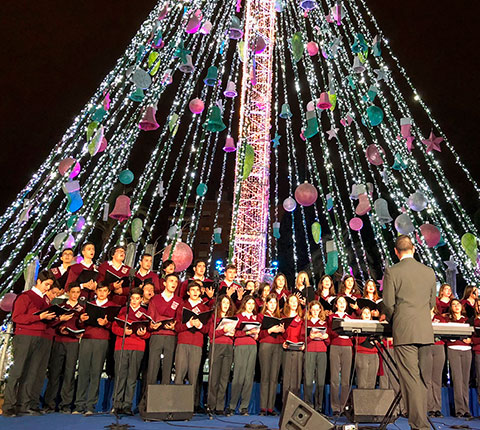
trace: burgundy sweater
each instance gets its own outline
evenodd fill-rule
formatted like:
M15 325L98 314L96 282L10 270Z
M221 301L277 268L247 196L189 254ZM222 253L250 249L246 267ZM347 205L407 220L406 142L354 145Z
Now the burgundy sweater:
M283 333L273 334L269 334L267 329L261 329L259 335L259 343L281 344L284 342ZM264 315L262 314L258 314L258 319L261 323L263 321ZM265 315L273 317L267 309Z
M234 337L225 335L225 331L222 329L220 330L215 330L215 344L226 344L233 345L234 341ZM210 339L211 342L213 342L213 334L214 328L218 326L219 323L222 318L218 316L217 317L215 324L214 325L214 320L215 316L213 314L210 320L209 319L208 328L208 332Z
M347 346L352 347L353 345L352 341L349 337L345 336L340 336L336 331L332 330L332 324L333 318L340 318L340 316L336 313L329 315L328 321L328 325L329 329L328 332L330 339L330 344L340 346ZM343 319L354 319L347 314L343 315Z
M175 321L176 317L176 313L179 308L182 308L182 302L179 298L174 295L170 301L166 301L162 294L155 295L150 301L147 314L151 317L156 321L163 317L173 318ZM151 330L151 335L156 335L175 336L176 334L175 330L170 330L166 329L162 326L157 330Z
M99 274L97 282L99 283L104 281L106 274L107 270L121 278L129 276L131 268L128 266L123 264L118 270L113 267L108 261L101 263L98 269ZM122 287L122 291L119 295L113 291L113 283L109 285L112 291L111 296L111 301L118 305L123 306L126 304L128 296L130 290L130 286L123 281Z
M182 304L177 308L176 315L176 323L175 328L178 334L177 344L187 344L202 347L204 340L204 336L207 332L207 325L203 325L200 330L194 327L188 329L187 325L182 323L182 317L183 307L187 308L198 314L210 310L207 306L202 303L200 303L192 307L189 300L184 300Z
M68 272L67 280L65 285L67 286L71 283L77 280L77 279L83 270L95 270L95 266L93 263L88 267L81 263L77 263L79 264L74 264L69 267ZM85 300L90 301L95 298L95 290L83 289L82 287L81 293L81 297L85 297Z
M307 352L327 352L327 347L330 343L330 337L326 339L312 339L309 335L307 338ZM307 327L322 327L327 329L326 333L328 334L328 324L326 320L322 320L318 319L314 324L310 319L307 323ZM305 337L305 326L303 325L302 330L301 337L304 341Z
M236 315L239 320L237 324L237 328L235 332L235 346L244 345L256 345L257 341L251 335L247 335L245 330L241 329L240 328L241 323L246 322L260 322L258 315L246 316L241 313Z
M125 337L124 350L145 351L145 340L149 338L150 334L148 331L142 336L137 335L136 331L133 331L131 335L126 335ZM116 336L115 347L115 351L121 350L122 346L124 328L119 322L115 320L112 325L112 331ZM143 314L143 310L140 306L135 312L130 306L127 322L141 321L146 319ZM122 320L126 320L126 306L120 310L120 311L117 317Z
M156 295L160 294L163 290L160 285L160 279L157 273L150 271L144 276L142 276L138 270L135 274L135 278L137 278L143 281L150 278L152 281L154 285L154 291Z
M12 319L15 324L14 335L25 335L43 337L48 337L46 334L46 324L41 320L39 315L34 315L34 313L45 309L48 307L48 303L44 297L42 298L32 290L29 290L19 295L14 302Z
M85 328L86 331L83 334L82 339L91 339L110 340L110 329L112 324L110 322L105 326L101 327L88 325L79 321L78 325L80 329L81 328ZM103 307L116 306L116 303L112 302L111 300L107 300L107 302L101 306ZM92 301L93 304L96 304L96 301Z

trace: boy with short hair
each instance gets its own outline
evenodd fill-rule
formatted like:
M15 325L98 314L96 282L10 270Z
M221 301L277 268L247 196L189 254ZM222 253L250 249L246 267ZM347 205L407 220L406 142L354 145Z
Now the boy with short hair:
M84 313L79 316L80 321L79 326L85 328L79 348L78 373L78 379L77 390L74 414L79 414L83 413L87 416L94 414L96 404L98 400L99 388L100 380L103 369L110 337L110 328L111 324L106 317L97 319L97 325L90 325L84 324L89 318L88 314ZM96 299L91 302L98 306L103 307L116 306L116 304L108 299L110 292L109 286L99 283L96 288Z
M81 248L81 252L83 259L80 263L74 264L69 267L67 276L66 285L68 285L78 280L77 279L84 270L88 270L95 271L96 268L93 262L93 259L95 255L95 245L91 242L85 242ZM89 280L91 281L80 284L82 290L81 297L83 297L88 301L93 300L95 295L95 291L97 286L97 281Z

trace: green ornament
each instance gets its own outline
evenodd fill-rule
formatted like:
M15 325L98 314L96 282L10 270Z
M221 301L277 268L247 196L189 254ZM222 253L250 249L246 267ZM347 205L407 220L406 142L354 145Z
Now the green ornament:
M245 150L245 155L243 167L243 175L242 179L244 180L247 179L251 172L253 167L254 162L255 154L254 148L251 145L247 144Z
M91 139L99 125L100 124L96 121L92 121L87 127L87 132L86 137L87 135L87 141L89 141Z
M143 228L143 222L140 218L136 218L132 220L131 229L132 239L135 243L136 242L138 241L141 235Z
M293 56L296 62L300 61L303 55L304 51L304 45L301 32L298 32L293 35L291 42Z
M319 222L314 222L311 226L311 230L313 238L316 244L319 244L321 239L321 226Z
M380 107L376 106L369 106L367 109L367 113L368 119L370 123L373 127L378 125L383 121L384 115L383 111Z
M70 228L75 225L78 219L78 215L73 215L69 217L67 221L67 227Z
M467 255L470 259L475 266L477 262L477 255L478 251L477 244L477 238L471 233L466 233L462 236L461 240L461 244Z
M337 95L335 94L331 94L329 91L328 96L329 94L329 100L332 106L330 108L331 111L335 111L334 110L336 106L337 100Z
M169 130L171 133L174 129L177 122L179 118L178 114L174 113L173 113L170 118L169 123Z
M202 183L201 183L197 186L196 190L196 194L201 197L205 196L207 192L208 188L206 184Z
M155 62L159 56L159 53L156 51L152 51L149 55L147 60L148 68L151 68L152 66Z

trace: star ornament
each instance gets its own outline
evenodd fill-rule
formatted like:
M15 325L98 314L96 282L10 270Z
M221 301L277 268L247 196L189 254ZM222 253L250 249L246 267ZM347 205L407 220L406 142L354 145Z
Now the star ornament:
M378 76L374 79L377 83L382 80L386 81L389 75L389 71L382 69L374 69L374 73Z
M332 128L326 132L328 135L328 140L330 140L334 138L337 138L337 134L339 130L339 128L335 128L333 125Z
M281 135L280 135L276 133L274 139L271 140L271 141L273 144L273 148L277 148L280 144L280 141Z
M426 152L428 153L434 150L441 152L441 149L440 144L444 139L441 137L436 137L432 131L428 139L422 140L422 143L426 145Z

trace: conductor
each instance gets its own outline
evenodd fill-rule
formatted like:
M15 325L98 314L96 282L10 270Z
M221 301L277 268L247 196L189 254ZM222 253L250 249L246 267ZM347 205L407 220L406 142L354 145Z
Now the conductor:
M425 345L434 344L434 339L430 311L435 305L436 284L434 270L418 262L414 258L415 248L410 238L404 234L397 238L395 245L395 252L400 262L389 268L384 272L384 302L387 317L392 324L395 357L398 369L401 392L407 407L409 424L412 429L429 429L429 423L427 417L427 389L420 372L422 360L426 351Z

